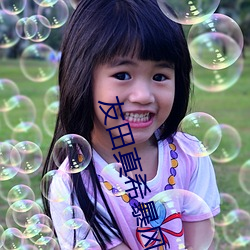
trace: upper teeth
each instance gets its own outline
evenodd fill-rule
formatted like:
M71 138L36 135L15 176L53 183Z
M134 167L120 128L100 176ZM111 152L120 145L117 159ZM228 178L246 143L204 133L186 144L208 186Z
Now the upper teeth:
M143 114L135 113L130 113L126 112L125 115L125 117L142 118L147 117L149 116L149 112Z

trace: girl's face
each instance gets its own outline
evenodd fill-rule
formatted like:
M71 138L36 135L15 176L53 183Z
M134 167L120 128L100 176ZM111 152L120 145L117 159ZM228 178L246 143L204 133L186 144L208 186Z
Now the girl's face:
M169 115L173 104L175 92L175 74L174 69L170 63L166 61L152 61L148 60L144 61L129 57L118 57L108 63L99 65L95 68L93 76L93 87L94 109L95 113L94 120L94 129L93 138L104 143L111 142L109 133L106 129L121 125L125 123L129 123L132 130L132 133L136 144L142 143L148 141L157 129L162 125ZM118 105L114 106L117 113L118 119L112 119L108 117L106 126L104 125L105 115L101 110L100 105L106 112L111 106L98 103L98 101L106 103L117 103L116 96L119 98L119 102L125 105L121 105L124 121ZM122 134L129 133L128 127L123 126L121 130ZM120 135L117 128L112 131L112 137ZM113 109L111 109L109 115L115 117ZM126 142L126 135L124 139Z

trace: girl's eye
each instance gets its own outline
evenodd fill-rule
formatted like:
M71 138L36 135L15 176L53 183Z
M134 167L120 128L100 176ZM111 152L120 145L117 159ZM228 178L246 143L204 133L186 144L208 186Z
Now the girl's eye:
M119 73L118 73L113 76L119 80L127 80L131 79L131 77L128 73L123 72Z
M156 81L164 81L168 79L165 75L161 74L157 74L153 76L153 80Z

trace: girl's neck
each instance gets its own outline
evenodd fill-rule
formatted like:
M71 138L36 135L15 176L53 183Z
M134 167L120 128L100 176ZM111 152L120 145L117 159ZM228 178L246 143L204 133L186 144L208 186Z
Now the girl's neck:
M140 144L134 144L117 149L113 150L112 149L112 144L110 143L102 143L98 142L98 139L93 141L93 147L95 150L108 164L116 162L115 158L114 158L113 154L115 154L118 159L120 160L119 155L119 151L121 155L122 155L133 152L135 156L135 152L134 148L136 148L137 153L140 158L140 162L143 172L140 171L139 169L131 171L131 174L128 174L129 176L132 175L131 177L135 175L136 174L146 174L147 176L147 180L151 180L155 176L157 172L158 162L158 146L157 141L154 135L148 141Z

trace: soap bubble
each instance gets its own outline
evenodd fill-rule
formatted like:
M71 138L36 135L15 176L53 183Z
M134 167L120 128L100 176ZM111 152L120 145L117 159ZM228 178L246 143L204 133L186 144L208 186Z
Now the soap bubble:
M12 107L9 107L9 105L7 101L12 97L16 95L19 95L19 89L15 83L12 80L8 79L0 79L0 112L6 112Z
M70 198L71 192L73 188L73 183L70 177L66 172L59 170L51 170L44 175L41 181L40 185L43 196L51 202L59 202L66 201Z
M39 15L34 15L30 17L29 17L26 23L26 31L28 34L32 34L32 38L29 39L33 42L40 43L46 40L49 36L51 32L50 24L48 19L46 17ZM33 35L34 31L36 33Z
M26 174L30 174L33 173L39 169L42 164L43 160L43 157L42 152L39 146L34 143L30 141L22 141L22 142L17 143L15 147L18 151L21 157L21 164L19 170L19 172Z
M36 35L37 31L37 25L32 19L27 17L22 17L24 18L19 19L17 23L16 24L16 32L20 38L27 40L32 38Z
M89 225L86 221L82 210L80 207L76 206L68 206L63 210L62 217L64 221L63 227L64 226L69 229L74 230L74 229L83 228L84 230L83 236L89 229L90 231L90 227Z
M239 132L233 127L229 125L225 124L220 124L216 127L221 131L221 140L219 145L217 149L210 155L211 159L215 162L222 163L226 163L231 161L237 157L239 155L241 147L241 138Z
M57 56L55 52L52 48L47 45L43 44L33 44L29 46L22 52L22 54L20 60L20 66L22 71L26 78L27 78L32 81L37 82L43 82L48 80L52 78L55 74L57 70L58 63L56 57L57 59Z
M74 246L74 250L89 250L93 249L97 250L101 250L101 248L97 242L93 240L81 240L77 242L75 248Z
M244 62L242 58L239 58L237 61L225 69L215 70L208 69L201 66L194 61L193 62L193 75L192 73L193 78L193 82L195 86L202 90L209 92L219 92L224 91L233 86L239 79L243 70Z
M16 228L7 228L3 233L1 238L2 244L5 250L6 249L17 249L22 246L23 242L23 236L21 231Z
M21 200L14 202L8 209L6 215L6 225L9 227L13 227L18 228L23 231L29 224L28 222L30 218L36 214L38 214L42 213L42 209L41 208L35 201L29 200Z
M241 167L239 173L239 183L241 187L244 191L245 192L249 195L250 195L250 180L249 182L250 174L250 160L247 160Z
M107 193L108 195L113 196L121 197L124 201L128 202L130 199L128 195L125 191L129 187L124 184L127 180L128 179L124 176L120 176L119 172L122 165L117 163L113 163L106 165L102 170L99 176L98 175L101 184L103 187L103 191Z
M213 14L210 18L202 23L194 25L191 28L188 35L188 42L190 53L192 57L197 63L206 68L216 70L223 69L233 64L240 56L242 52L243 44L243 35L240 28L236 22L232 19L222 14Z
M11 188L9 192L8 191L7 200L9 205L10 205L17 201L24 200L35 200L35 196L34 192L29 186L22 184L18 184Z
M64 169L67 173L78 173L84 170L89 164L91 160L92 156L92 150L87 140L81 136L76 134L67 134L58 139L54 146L52 154L53 155L53 159L56 165L56 166L60 167L67 158L67 162Z
M36 145L41 146L43 138L43 135L39 126L33 123L29 123L29 122L27 123L23 123L18 126L18 128L14 128L14 130L11 136L12 139L16 141L16 145L18 142L27 141L31 141L35 143Z
M182 228L182 219L185 220L185 211L182 211L183 208L190 208L189 213L188 211L188 216L197 216L197 211L198 213L201 211L209 217L210 228L206 228L206 238L199 247L202 249L208 249L211 244L213 240L215 230L214 227L213 215L211 210L205 201L199 196L194 193L187 190L179 189L169 189L171 190L162 191L154 196L149 200L154 202L157 209L158 219L150 222L151 226L154 227L161 226L162 222L167 218L165 217L170 217L166 224L169 229L173 224L176 229L178 225L180 232Z
M184 132L185 137L187 137L190 141L185 149L186 153L192 156L201 157L209 155L214 152L219 145L221 138L221 134L220 127L217 127L218 123L215 118L208 114L203 112L196 112L188 115L184 117L180 124L181 131Z
M246 211L241 209L237 209L232 211L227 216L231 217L233 222L229 225L225 227L223 227L223 234L227 242L229 242L232 246L237 248L245 246L249 244L250 242L250 214Z
M16 15L22 12L24 9L26 5L26 0L1 0L0 3L2 10L6 12L7 14L12 15Z
M24 185L29 186L31 185L29 176L25 174L18 172L15 176L10 179L7 179L7 181L0 181L0 196L2 199L7 201L8 193L11 189L12 188L17 185L23 184Z
M49 26L47 26L48 24L47 22L42 24L50 28L58 28L64 25L66 22L68 18L69 14L69 12L67 4L62 0L58 0L55 4L48 6L42 6L40 5L38 9L38 14L45 17L49 20Z
M58 0L34 0L34 2L38 4L40 6L52 6L57 3Z
M233 222L234 218L233 218L230 216L228 216L229 213L234 210L239 208L238 203L235 198L231 195L226 193L220 193L220 213L217 215L216 216L214 220L215 221L215 225L218 226L222 227L227 226Z
M59 100L59 86L53 86L49 88L46 92L44 98L44 102L46 107L55 102L58 102Z
M34 104L32 100L26 96L22 95L17 95L12 97L8 100L6 104L8 112L4 112L3 115L7 126L11 129L15 131L22 131L24 123L26 126L28 125L32 126L35 120L36 116L36 109Z
M56 121L59 109L59 102L57 101L52 103L48 106L47 106L43 114L43 118L42 123L43 121L43 126L47 134L52 137L53 136L56 123Z
M19 171L20 166L21 162L21 157L18 151L15 147L10 144L6 142L0 142L0 182L12 179ZM2 191L1 189L0 193Z
M208 18L214 13L218 6L220 2L220 0L212 0L214 1L204 0L200 1L200 0L185 1L167 0L157 0L159 6L165 15L172 20L176 22L181 24L188 25L196 24L202 22Z
M0 49L6 49L14 46L19 40L19 38L15 30L15 27L18 20L18 17L14 15L10 15L1 10L0 11L0 31L1 29L0 36Z

